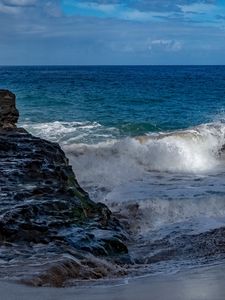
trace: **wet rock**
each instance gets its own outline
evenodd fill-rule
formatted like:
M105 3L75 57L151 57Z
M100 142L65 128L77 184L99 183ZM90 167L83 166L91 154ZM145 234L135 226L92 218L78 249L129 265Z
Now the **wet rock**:
M0 128L12 128L16 127L16 123L17 123L19 117L19 113L15 105L15 100L16 98L14 94L7 90L4 90L0 89Z
M1 261L7 261L7 266L0 271L0 278L18 272L20 276L27 276L37 272L31 266L39 262L40 266L62 258L69 252L75 253L73 259L80 259L92 254L99 256L104 256L112 261L114 256L119 257L128 251L123 241L125 235L123 228L107 207L103 204L93 202L85 191L81 188L65 155L59 145L33 136L23 129L15 127L19 115L15 105L15 95L8 91L0 90L0 172L2 180L0 180L0 249ZM96 236L92 233L97 229L107 233L107 238ZM43 253L36 253L36 248L44 244ZM15 248L15 257L11 257ZM24 253L26 253L26 258L24 261ZM40 267L40 273L44 270ZM88 274L92 274L91 270Z

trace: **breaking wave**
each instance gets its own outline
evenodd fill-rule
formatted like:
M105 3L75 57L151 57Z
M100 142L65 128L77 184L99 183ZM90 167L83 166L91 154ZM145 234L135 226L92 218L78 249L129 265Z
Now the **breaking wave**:
M67 145L63 146L66 152L80 177L80 181L89 181L90 178L96 177L101 184L107 186L111 184L123 183L129 180L141 179L144 173L155 171L164 172L199 173L210 172L221 166L221 149L225 142L225 125L218 123L216 124L205 124L191 129L166 133L150 134L144 136L132 138L128 137L123 139L109 140L92 145L83 143ZM80 171L85 169L85 173Z
M147 232L168 224L185 221L193 217L219 218L225 216L223 174L224 166L222 149L225 142L225 125L221 123L201 125L197 127L185 130L166 133L150 134L144 136L133 138L128 137L124 139L102 142L94 145L78 144L66 145L64 148L76 172L78 179L89 192L92 198L98 201L105 201L113 211L128 219L132 216L133 221L129 226L142 233Z
M123 220L127 223L129 228L135 235L139 234L144 235L151 232L151 240L153 237L152 232L156 230L163 229L167 234L170 230L174 231L183 231L183 229L192 233L199 233L224 226L225 222L225 206L224 197L212 197L212 196L207 199L203 198L197 199L190 199L182 200L176 199L172 200L166 199L157 199L159 198L138 201L120 202L112 202L107 204L117 213L121 220ZM173 225L177 228L172 228Z
M219 154L222 147L225 143L225 124L220 122L205 124L185 130L179 130L171 132L147 133L143 136L129 137L122 137L117 128L113 127L106 127L96 122L62 122L57 121L49 123L44 123L22 124L24 128L30 131L35 135L60 143L68 154L77 158L81 157L85 158L88 169L94 167L97 172L96 164L101 165L101 171L110 167L112 171L118 167L121 171L130 170L131 166L134 170L143 169L147 171L198 172L210 171L219 164Z

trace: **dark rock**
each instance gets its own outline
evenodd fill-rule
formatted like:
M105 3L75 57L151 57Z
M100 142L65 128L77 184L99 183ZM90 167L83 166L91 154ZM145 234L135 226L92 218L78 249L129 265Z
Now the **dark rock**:
M19 117L19 113L15 105L15 100L16 98L14 94L7 90L0 90L0 127L5 128L12 128L16 127L16 123L17 123Z
M0 146L0 172L2 180L0 180L0 245L1 261L7 261L7 268L0 270L0 276L18 273L22 276L32 275L34 262L43 266L62 257L67 253L73 252L73 259L82 257L83 260L87 255L94 254L100 256L104 256L112 261L114 256L118 256L128 252L122 240L125 236L121 225L104 204L97 204L90 199L88 194L80 187L64 153L59 145L33 136L24 130L15 126L19 115L15 105L15 95L8 91L0 90ZM108 236L96 236L93 232L100 229ZM43 252L37 251L40 247ZM11 250L5 251L9 246ZM15 256L12 255L15 248ZM12 260L12 266L8 261ZM40 267L40 273L44 270ZM26 253L26 260L23 259Z

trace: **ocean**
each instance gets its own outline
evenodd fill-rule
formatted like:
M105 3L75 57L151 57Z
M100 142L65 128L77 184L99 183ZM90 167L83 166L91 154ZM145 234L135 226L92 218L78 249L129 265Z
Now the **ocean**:
M21 115L19 125L35 135L59 143L69 158L79 182L84 189L88 191L93 200L104 202L129 229L131 238L129 244L130 254L135 263L139 262L147 268L149 273L175 271L182 268L223 262L225 255L223 234L219 235L219 229L225 227L225 157L223 151L225 140L225 66L51 66L9 67L0 67L0 87L9 89L17 95L17 105Z

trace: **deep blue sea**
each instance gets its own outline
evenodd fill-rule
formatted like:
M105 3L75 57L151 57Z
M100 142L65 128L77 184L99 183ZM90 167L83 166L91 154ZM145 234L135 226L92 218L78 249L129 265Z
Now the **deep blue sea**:
M181 129L213 121L223 111L225 103L225 67L221 66L136 66L113 67L108 66L91 67L0 67L0 86L13 90L17 95L17 101L21 114L21 122L30 122L39 123L59 121L68 122L97 122L106 127L115 127L122 136L129 135L133 136L151 132Z
M20 113L20 124L33 134L49 140L59 142L68 156L80 183L90 194L93 200L105 202L114 211L127 218L133 231L134 239L138 240L144 255L148 255L147 242L154 238L159 240L169 236L182 237L184 233L188 235L200 234L225 225L225 158L221 150L225 142L225 66L80 66L74 67L54 66L20 67L0 67L0 87L9 89L17 95L17 103ZM132 252L134 256L141 252L136 245ZM196 258L191 257L187 264L196 264ZM172 266L184 264L184 259ZM136 214L129 210L136 207ZM217 256L218 261L222 258Z

